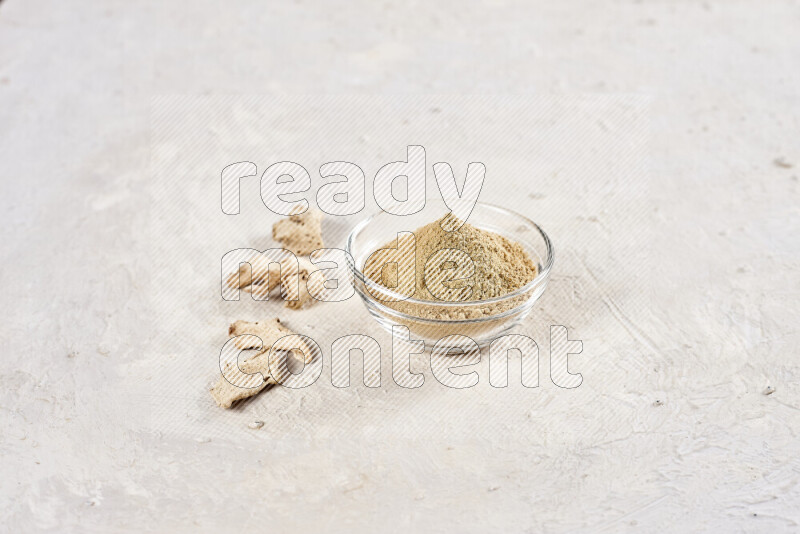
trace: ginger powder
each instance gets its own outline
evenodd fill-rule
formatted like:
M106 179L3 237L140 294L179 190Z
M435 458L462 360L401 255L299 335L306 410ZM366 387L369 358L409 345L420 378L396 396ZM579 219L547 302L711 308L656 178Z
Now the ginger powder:
M436 306L437 303L450 302L482 301L509 294L533 280L537 274L537 266L522 245L496 233L465 223L452 232L444 229L455 226L450 214L413 232L413 238L407 232L396 242L387 244L383 250L397 249L398 261L386 263L374 269L365 266L366 276L384 287L422 301L430 301L430 305L381 299L388 307L416 317L432 319L468 319L500 313L513 306L516 302L488 303L486 307L466 310L457 306ZM406 271L409 292L400 291L398 269L409 269L413 263L414 269L413 278Z

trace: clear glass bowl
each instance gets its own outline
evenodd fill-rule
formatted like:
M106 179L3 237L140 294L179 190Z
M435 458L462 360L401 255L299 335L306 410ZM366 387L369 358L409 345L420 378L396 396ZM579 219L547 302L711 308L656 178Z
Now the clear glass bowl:
M397 216L381 211L358 224L349 235L346 248L354 263L350 264L356 290L369 312L379 324L391 332L393 325L409 327L412 338L424 340L428 349L443 337L456 334L470 337L482 347L509 330L525 317L546 288L554 258L551 240L538 225L520 214L499 206L483 203L477 203L468 220L472 226L497 233L522 245L537 267L537 276L530 282L509 294L487 300L455 302L418 300L394 293L364 275L362 271L365 262L374 251L397 239L397 233L403 231L413 232L418 228L439 219L450 211L442 201L429 199L424 209L413 215ZM384 301L384 295L403 300L420 313L405 313L394 309ZM431 316L452 318L432 320ZM381 301L374 296L373 292L381 294Z

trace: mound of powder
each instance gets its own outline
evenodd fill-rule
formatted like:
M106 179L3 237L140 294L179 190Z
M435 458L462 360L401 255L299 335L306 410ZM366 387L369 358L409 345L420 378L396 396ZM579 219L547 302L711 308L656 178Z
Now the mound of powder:
M522 245L496 233L478 228L468 223L463 224L459 229L447 232L443 227L452 227L452 222L447 216L413 231L416 243L415 272L416 284L413 299L437 302L445 300L456 301L482 301L511 293L534 279L537 274L537 266L525 250ZM466 253L474 264L474 274L470 277L444 283L445 288L471 288L462 293L466 298L441 299L441 291L430 288L426 282L426 264L431 256L440 251L446 251L444 258L453 254L447 250L452 249ZM388 288L395 288L397 284L397 264L389 264L379 275L371 278ZM424 317L433 315L404 301L385 303L395 309ZM453 269L454 263L437 261L432 264L433 272L428 273L428 281L436 278L436 270ZM386 247L396 247L397 243L390 243ZM440 316L441 310L436 310L435 316Z

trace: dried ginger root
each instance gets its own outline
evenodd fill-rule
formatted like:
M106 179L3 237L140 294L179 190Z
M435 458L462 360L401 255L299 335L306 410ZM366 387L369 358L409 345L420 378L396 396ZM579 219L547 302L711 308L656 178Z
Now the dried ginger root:
M295 271L294 262L289 261L282 265L282 273L281 287L284 292L290 285L290 277L297 274L299 285L298 284L299 293L296 300L292 300L288 297L285 301L285 307L296 310L304 307L307 303L311 303L315 300L311 293L317 294L324 289L324 278L320 276L314 277L314 280L309 284L310 275L314 270L314 265L308 258L300 257L298 259L297 272ZM294 292L294 287L293 285L291 291Z
M233 273L228 277L227 282L228 286L235 289L241 289L259 295L266 295L280 283L280 277L276 274L270 273L269 266L271 260L260 254L250 257L248 263L242 263L239 267L237 273Z
M279 242L288 250L299 256L309 254L313 251L324 247L321 232L322 213L318 210L309 208L306 212L292 215L275 223L273 227L273 239Z
M314 264L307 258L298 256L296 265L292 258L286 258L280 262L280 277L268 270L269 260L261 256L257 256L248 261L252 265L252 269L248 269L246 263L240 266L238 273L232 274L228 279L228 286L234 288L238 288L251 293L258 297L266 296L276 287L280 284L286 307L295 310L300 309L314 300L308 286L310 276L314 269ZM311 291L317 295L324 290L324 278L320 276L315 276L311 283ZM298 276L298 285L294 283L294 276ZM295 287L297 287L299 294L295 294Z
M218 406L226 409L230 408L234 402L256 395L268 385L277 383L270 370L270 363L274 369L279 367L282 359L277 351L272 355L273 359L270 362L271 347L278 339L295 333L280 323L279 318L257 322L237 321L230 325L228 334L231 338L237 337L233 344L240 350L255 349L260 347L255 338L240 338L236 336L246 335L256 336L262 340L259 352L239 365L240 370L244 373L251 374L260 373L265 379L255 387L237 387L230 383L224 376L220 376L216 385L210 389L211 394ZM310 363L312 355L309 347L304 344L303 349L303 357L305 364ZM234 362L226 362L226 371L230 370Z

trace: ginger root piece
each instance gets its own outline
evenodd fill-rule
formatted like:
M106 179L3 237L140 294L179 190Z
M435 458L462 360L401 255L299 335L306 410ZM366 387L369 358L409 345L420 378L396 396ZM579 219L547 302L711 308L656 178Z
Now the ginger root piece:
M310 288L316 295L324 289L324 280L320 277L315 277L309 289L309 281L310 275L314 270L314 265L308 258L300 257L298 259L297 273L295 270L293 262L285 262L282 266L281 278L282 288L286 288L290 287L288 278L296 274L299 276L299 293L297 300L285 300L285 307L296 310L302 308L308 303L312 303L314 299L309 291Z
M279 221L273 225L273 239L279 242L287 249L298 255L306 255L317 249L324 247L321 232L322 213L318 210L310 208L305 212L300 214L292 214L287 218Z
M251 335L259 337L263 343L261 351L268 350L277 339L286 335L295 334L281 323L279 318L276 318L264 321L251 322L240 320L236 321L229 326L229 338L245 335ZM242 350L258 348L256 344L248 343L248 338L239 338L234 341L235 346Z
M252 257L248 260L249 266L245 263L240 264L237 273L233 273L228 277L227 282L228 286L235 289L243 289L252 284L257 285L264 286L265 293L269 293L272 289L278 285L280 279L278 275L269 272L270 261L274 261L260 254Z
M255 387L237 387L230 383L224 376L220 376L216 385L210 389L211 394L218 406L227 409L235 402L255 395L269 385L278 383L270 373L270 362L274 368L279 368L282 359L277 350L273 357L273 362L269 360L272 346L279 338L296 333L281 324L279 318L269 320L256 322L238 321L231 324L229 328L230 337L245 335L256 336L262 340L262 345L260 350L257 354L240 364L240 368L243 373L249 374L260 373L265 379ZM253 338L237 338L234 342L235 346L242 350L258 348L257 341ZM304 346L303 359L306 364L311 361L312 353L308 347ZM230 370L235 362L226 362L226 371Z
M224 378L225 377L221 375L216 385L210 389L211 395L218 406L227 409L231 408L236 401L256 395L268 385L273 383L270 378L264 381L259 385L251 388L240 388L233 385ZM230 370L230 364L226 364L226 373Z
M271 279L269 284L257 282L242 288L243 291L253 294L258 299L265 297L270 293L275 286Z
M314 300L309 290L309 280L315 269L313 263L306 257L297 257L297 264L291 259L286 259L281 262L280 278L275 274L263 270L259 272L266 277L248 277L241 273L247 270L245 266L240 267L239 280L247 280L249 285L244 285L240 282L241 289L252 294L257 297L263 297L269 294L280 283L286 308L295 309L300 309ZM324 277L315 276L311 282L310 290L318 296L324 289ZM230 287L235 287L235 280L231 284L230 279L235 279L236 275L231 275L229 282ZM296 285L293 279L294 275L298 277ZM299 294L294 293L296 287ZM256 266L252 270L256 272Z

